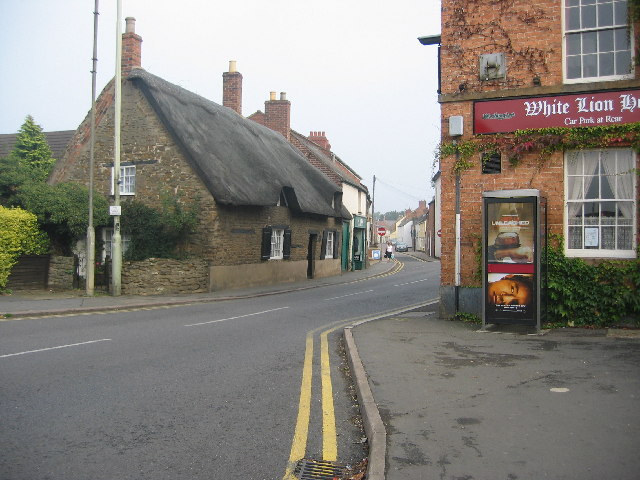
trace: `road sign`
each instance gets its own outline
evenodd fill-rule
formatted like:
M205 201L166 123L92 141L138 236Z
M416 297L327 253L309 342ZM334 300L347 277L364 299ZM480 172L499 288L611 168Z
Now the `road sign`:
M379 236L383 236L386 235L387 231L385 227L378 227L377 229L377 233Z

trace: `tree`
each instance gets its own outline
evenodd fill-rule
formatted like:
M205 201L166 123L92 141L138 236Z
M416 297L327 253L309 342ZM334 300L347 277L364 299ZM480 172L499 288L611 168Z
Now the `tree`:
M85 237L88 224L88 188L76 183L62 183L54 185L50 185L43 182L33 182L22 185L15 196L16 203L36 215L41 228L47 233L56 251L66 255L71 255L74 243L78 240ZM108 203L107 199L100 195L94 194L94 225L99 226L105 226L109 223Z
M28 115L18 133L16 139L16 143L11 155L19 161L23 166L27 167L27 171L31 174L33 179L38 181L42 181L46 180L56 160L52 158L52 153L41 127L35 123L32 117Z
M28 212L18 208L6 208L0 205L0 290L3 290L6 286L9 275L19 256L31 254L43 254L47 252L48 246L48 242L45 234L39 230L37 222L36 216Z

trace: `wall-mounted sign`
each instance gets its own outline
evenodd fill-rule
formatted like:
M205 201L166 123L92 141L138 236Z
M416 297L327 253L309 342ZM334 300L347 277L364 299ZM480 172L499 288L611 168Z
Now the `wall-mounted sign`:
M483 101L474 101L474 134L506 133L524 129L555 127L580 127L614 125L640 122L640 89L632 90L584 93L579 94Z
M366 228L366 226L367 222L366 217L362 216L354 215L354 228Z

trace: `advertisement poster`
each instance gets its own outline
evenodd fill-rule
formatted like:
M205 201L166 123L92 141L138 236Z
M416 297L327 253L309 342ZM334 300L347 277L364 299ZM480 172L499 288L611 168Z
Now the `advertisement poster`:
M535 321L536 315L536 243L536 201L518 201L514 199L491 199L485 202L485 257L486 261L485 308L488 323L526 323Z

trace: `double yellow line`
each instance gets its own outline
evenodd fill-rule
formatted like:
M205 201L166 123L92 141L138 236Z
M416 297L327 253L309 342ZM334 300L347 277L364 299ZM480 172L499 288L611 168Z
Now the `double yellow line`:
M314 345L314 337L321 329L326 328L320 335L320 359L322 415L323 461L337 462L337 440L331 376L328 335L334 331L351 323L342 321L329 327L324 326L307 333L301 386L298 413L289 459L283 480L295 480L294 470L298 462L305 457L308 436L311 408Z

